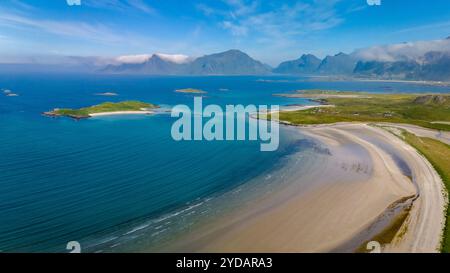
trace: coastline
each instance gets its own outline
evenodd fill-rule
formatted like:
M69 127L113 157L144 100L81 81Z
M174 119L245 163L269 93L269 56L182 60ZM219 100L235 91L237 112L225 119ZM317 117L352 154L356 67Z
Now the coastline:
M285 106L279 111L269 111L265 113L269 114L273 114L273 113L282 111L283 112L289 112L302 111L310 109L319 108L323 108L336 107L333 105L325 105L322 104L318 105L308 105L290 106Z
M123 115L146 115L155 113L152 111L147 111L141 110L143 111L120 111L106 112L102 112L89 114L90 117L98 117L104 116Z
M410 124L387 123L379 123L380 125L390 127L388 128L393 128L402 129L410 132L420 137L426 137L434 139L450 145L450 132L446 131L439 131Z
M395 145L404 145L402 152L410 155L407 159L407 163L413 172L412 178L418 188L418 196L412 206L408 216L402 226L404 233L397 237L389 244L385 246L384 251L389 252L402 252L423 253L438 252L440 251L446 219L446 209L448 204L447 193L444 183L440 176L428 160L418 151L403 140L396 136L396 140L393 139ZM414 133L411 129L402 125L393 124L395 129L397 125L406 130ZM385 130L386 135L394 136L395 133L389 132ZM412 126L413 130L418 126Z
M421 80L411 80L391 79L387 79L365 78L357 78L349 77L351 78L345 77L342 78L330 76L310 76L306 78L310 78L316 80L318 79L323 81L336 82L350 81L359 82L372 82L393 83L397 83L416 84L420 85L439 86L449 86L450 82L446 81Z
M392 134L382 129L363 124L354 123L328 125L300 128L301 132L320 142L329 149L331 155L323 161L321 169L296 178L295 173L288 178L294 182L268 196L260 197L252 203L203 226L196 228L176 242L161 250L169 252L187 251L192 252L353 252L389 225L392 219L374 229L374 224L380 221L381 216L388 214L395 204L404 202L406 207L411 207L409 216L398 232L404 232L400 239L396 237L394 243L384 246L383 251L395 252L399 251L430 252L438 251L442 229L442 215L445 202L441 193L442 183L427 161L408 145ZM298 185L305 180L315 181L315 187L299 190ZM408 166L407 171L398 161L399 157ZM408 226L406 233L404 225ZM429 225L425 230L424 224Z
M41 113L45 116L50 117L69 117L77 120L84 119L101 116L119 115L142 114L150 114L155 113L151 110L160 107L156 105L138 101L122 101L120 102L104 102L100 104L82 108L76 109L64 108L62 109L58 108L54 108L53 110Z

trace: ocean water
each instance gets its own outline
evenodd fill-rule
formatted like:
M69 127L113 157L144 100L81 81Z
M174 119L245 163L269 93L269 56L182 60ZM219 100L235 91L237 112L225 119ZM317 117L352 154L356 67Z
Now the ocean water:
M192 226L203 217L211 217L226 209L233 209L250 189L247 184L252 182L252 188L267 189L267 184L278 182L270 177L272 171L282 169L293 153L303 154L302 161L309 162L314 156L313 145L292 128L282 128L280 148L273 152L260 152L260 143L247 141L209 142L200 141L176 142L171 138L170 131L174 119L164 113L148 116L124 116L104 117L78 121L66 118L49 118L41 116L42 112L58 107L78 108L107 101L140 100L161 105L165 108L178 104L192 105L193 96L173 92L181 88L197 88L208 91L203 104L274 104L285 105L307 103L303 100L277 97L271 94L303 89L330 89L379 92L449 92L449 87L398 83L364 82L313 82L291 77L168 77L75 75L57 74L11 75L0 75L0 87L18 93L19 97L0 96L0 252L68 252L65 245L70 241L79 241L84 252L137 251L157 248L161 244ZM234 201L226 205L223 196L238 191L243 193ZM94 96L100 92L117 92L117 97Z

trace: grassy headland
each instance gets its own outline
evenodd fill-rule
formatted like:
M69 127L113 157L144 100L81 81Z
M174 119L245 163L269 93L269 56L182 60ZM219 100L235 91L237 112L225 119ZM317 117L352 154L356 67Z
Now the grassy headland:
M61 116L65 116L77 119L89 118L91 114L102 113L110 113L126 111L146 111L157 108L158 106L151 104L138 101L124 101L115 103L111 102L107 102L92 106L78 109L61 109L57 108L52 111L47 112L43 113L48 116L55 116L53 117Z
M280 112L280 120L289 122L293 124L321 124L341 122L385 122L414 124L424 127L441 130L450 131L450 125L444 122L450 122L450 96L438 94L428 95L406 94L378 94L354 92L344 92L330 91L313 90L309 91L303 91L291 94L277 94L277 96L281 96L297 98L305 98L323 104L329 104L336 107L318 108L314 108L302 111Z

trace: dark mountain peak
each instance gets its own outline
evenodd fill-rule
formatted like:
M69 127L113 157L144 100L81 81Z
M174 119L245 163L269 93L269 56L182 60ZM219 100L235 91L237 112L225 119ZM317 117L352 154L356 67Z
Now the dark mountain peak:
M229 50L228 50L222 53L235 54L241 54L248 55L240 50L236 49L231 49Z
M159 56L158 54L154 54L145 62L137 64L125 64L107 66L103 71L109 73L135 73L142 74L165 75L260 75L270 73L271 68L252 58L244 52L236 49L232 49L224 52L206 55L188 63L179 63L168 60L163 56Z
M232 50L223 51L225 52L217 53L213 54L204 56L204 57L213 56L228 56L245 57L249 57L249 55L239 50L235 49L230 49Z
M309 58L315 55L309 54L304 54L302 55L301 55L300 59Z
M256 60L241 50L233 49L218 53L203 56L188 62L178 62L176 57L154 54L144 62L138 63L125 63L108 66L100 71L111 73L134 73L164 75L263 75L271 72L283 74L312 75L348 76L352 75L358 77L392 79L430 80L445 81L450 81L450 53L443 48L425 51L418 57L408 52L397 52L395 60L390 61L365 59L355 52L348 54L341 52L334 55L328 55L322 60L311 54L302 54L299 58L283 62L274 69ZM450 35L449 37L442 41L450 40Z
M320 59L319 59L315 56L311 54L303 54L299 59L288 61L281 63L278 67L273 70L273 72L277 73L286 74L314 74L319 65L321 61Z
M429 63L430 62L438 61L443 58L447 56L449 54L446 52L431 51L429 52L425 53L424 57L425 61Z
M341 52L333 56L328 56L323 60L318 68L318 72L322 74L331 75L345 75L353 73L353 71L356 65L356 60L351 56L347 54Z
M105 68L102 72L111 73L136 74L162 75L172 75L180 73L185 66L178 64L165 60L157 54L153 54L149 59L141 63L125 63L117 65L110 65Z
M315 56L316 55L310 54L303 54L300 58L300 60L321 60Z
M324 58L323 62L328 62L336 60L345 59L351 59L353 58L349 55L342 52L338 53L332 56L333 55L328 55Z
M255 60L245 53L239 50L234 49L223 52L204 56L197 59L189 66L189 74L197 74L201 75L208 74L212 75L216 74L225 75L251 75L266 74L270 72L270 69L265 65L260 62Z
M155 62L167 62L161 58L161 57L156 54L154 54L144 63Z

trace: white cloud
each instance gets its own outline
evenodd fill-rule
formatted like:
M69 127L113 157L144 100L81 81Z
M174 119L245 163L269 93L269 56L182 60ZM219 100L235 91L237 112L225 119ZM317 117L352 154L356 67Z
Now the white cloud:
M95 8L104 9L110 9L119 11L123 12L127 12L134 9L148 14L154 14L157 12L154 8L147 4L142 0L82 0L83 5Z
M375 46L367 48L356 50L353 54L358 58L363 60L374 61L382 61L389 62L405 60L414 60L420 62L423 57L427 52L434 51L449 53L450 55L450 39L446 39L442 40L420 41L389 45L381 46Z
M104 25L100 24L92 24L83 22L71 21L58 21L46 19L34 19L30 17L12 13L10 12L4 12L0 10L0 25L13 28L26 29L38 29L45 32L54 34L87 39L96 41L113 42L121 41L122 37L116 34L110 29Z
M50 65L79 66L86 68L99 67L103 67L108 64L115 63L110 59L112 58L93 56L66 56L58 54L43 54L39 55L9 54L2 55L1 63L6 64L27 64Z
M257 8L259 4L257 1L253 1L237 0L224 0L225 3L229 5L232 9L232 15L235 16L245 16L253 13L256 12Z
M317 31L330 29L342 23L345 20L338 14L336 6L341 0L314 0L299 2L288 4L276 2L268 4L264 3L259 0L222 0L227 8L212 8L203 4L196 7L207 16L213 17L219 21L219 26L227 30L233 35L241 39L251 34L257 36L256 42L270 44L276 43L282 45L292 45L298 41L298 38ZM270 9L266 8L269 4Z
M115 59L116 61L116 62L124 64L136 64L143 63L149 60L150 59L152 55L146 54L142 54L140 55L130 55L120 56Z
M224 21L222 24L223 28L226 29L230 30L233 35L236 36L246 36L248 32L248 28L244 26L240 25L237 25L229 21Z
M164 60L167 61L178 64L188 63L194 59L190 57L185 55L179 54L172 54L156 53L154 54L150 54L130 55L126 55L117 57L114 61L117 63L128 64L138 64L143 63L147 61L154 55L155 55Z
M191 61L193 59L190 57L185 55L179 54L170 54L156 53L157 56L166 61L167 61L179 64L187 63Z
M405 28L394 32L394 34L407 33L422 32L430 30L439 29L445 29L450 27L450 21L445 21L443 22L439 22L431 24L427 24L418 26L411 27L409 28Z
M131 7L141 11L148 14L154 14L156 13L155 9L144 2L145 1L139 0L128 0L127 2Z
M197 4L196 6L198 10L202 12L203 14L207 16L211 16L215 14L217 11L214 9L204 4Z
M17 7L23 10L35 10L34 6L31 5L23 2L19 0L11 0L11 3Z

